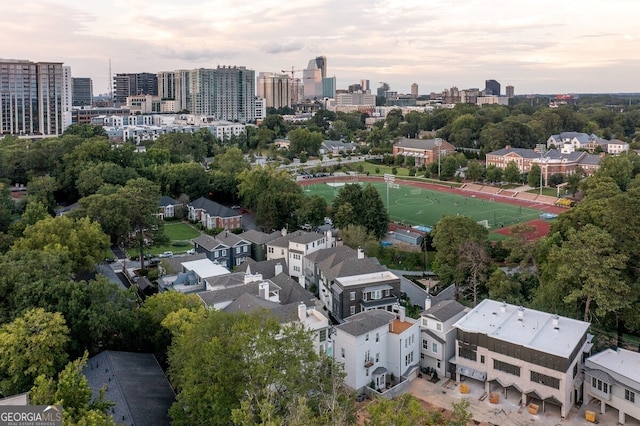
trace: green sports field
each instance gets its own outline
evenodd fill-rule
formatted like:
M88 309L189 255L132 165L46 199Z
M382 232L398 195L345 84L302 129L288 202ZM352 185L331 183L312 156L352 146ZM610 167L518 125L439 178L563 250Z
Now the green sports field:
M477 222L486 221L485 225L492 229L499 228L539 218L540 211L533 209L498 202L499 198L487 200L477 198L473 195L463 196L398 184L398 188L388 188L388 204L390 220L410 225L419 225L431 227L444 216L457 215L469 216ZM303 187L304 193L310 195L317 194L324 197L329 205L345 183L337 183L329 182L308 185ZM370 182L380 194L383 201L387 206L387 185L383 182Z

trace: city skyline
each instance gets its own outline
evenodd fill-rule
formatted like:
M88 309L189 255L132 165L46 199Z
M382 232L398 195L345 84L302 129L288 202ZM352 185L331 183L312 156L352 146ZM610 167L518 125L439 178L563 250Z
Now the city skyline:
M384 81L399 93L410 93L412 83L418 83L421 95L455 86L461 88L483 88L485 80L496 79L503 87L513 84L516 94L539 93L639 92L640 59L628 56L640 50L640 38L636 30L640 10L632 0L610 0L604 8L602 2L569 0L562 2L542 0L534 4L496 0L475 1L471 0L421 2L416 0L378 2L314 0L302 3L257 1L245 6L223 0L206 1L186 0L180 3L162 0L150 4L139 0L77 3L71 0L43 2L26 0L18 7L8 4L0 6L0 22L4 29L0 58L62 63L71 67L73 76L92 78L95 94L109 92L109 59L112 74L169 71L230 65L243 66L258 73L305 68L311 58L327 56L327 77L336 77L338 89L363 80L370 79L372 92Z

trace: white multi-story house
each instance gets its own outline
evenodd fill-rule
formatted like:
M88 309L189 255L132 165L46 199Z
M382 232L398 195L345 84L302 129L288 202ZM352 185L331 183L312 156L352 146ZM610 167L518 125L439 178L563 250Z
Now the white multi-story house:
M419 354L419 325L417 321L405 317L403 308L399 307L397 313L381 310L366 311L352 316L343 323L335 327L335 335L333 339L333 351L334 359L344 365L346 375L344 380L346 385L357 391L361 391L368 385L379 391L385 388L392 374L397 378L413 376L417 373Z
M425 310L421 314L420 322L421 332L421 341L420 366L430 371L435 371L439 378L455 376L455 368L452 374L450 367L449 360L455 356L456 338L456 330L453 326L469 309L458 302L454 300L446 300L439 302L432 306L431 302L431 298L427 296L425 303Z
M579 400L582 391L578 376L583 364L583 356L592 348L587 333L590 324L585 322L486 299L455 323L457 330L456 378L458 382L463 378L483 383L486 393L501 389L508 399L507 391L516 392L523 404L541 404L542 412L548 404L558 407L561 417L565 417L573 405Z
M311 232L306 232L301 230L290 233L283 229L283 236L267 243L267 260L280 259L285 259L289 272L289 276L294 277L299 277L303 275L303 256L331 246L333 239L330 233L326 234Z
M600 401L600 411L603 415L608 407L618 411L618 424L625 424L628 416L634 418L636 423L640 420L640 354L636 352L618 348L619 349L608 349L592 356L585 361L585 369L584 396L583 403L587 403L594 398Z

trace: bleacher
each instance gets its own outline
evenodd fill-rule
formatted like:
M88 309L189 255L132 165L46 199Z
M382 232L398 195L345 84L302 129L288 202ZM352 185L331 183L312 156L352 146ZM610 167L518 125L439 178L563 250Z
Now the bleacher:
M530 193L526 192L518 192L515 197L516 198L531 201L536 201L536 200L539 195L539 194Z
M476 192L480 192L482 191L483 185L469 183L465 185L463 189L466 190Z
M516 191L506 190L502 190L498 195L506 197L514 197L518 194L517 193Z
M501 188L497 187L488 186L484 186L481 191L483 193L489 194L496 195L501 191Z
M555 205L558 200L558 198L556 197L544 195L539 195L536 201L543 204L554 205Z

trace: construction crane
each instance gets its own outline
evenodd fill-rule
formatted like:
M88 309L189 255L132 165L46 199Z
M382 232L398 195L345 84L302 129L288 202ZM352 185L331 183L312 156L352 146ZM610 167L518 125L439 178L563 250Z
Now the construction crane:
M291 68L291 70L281 70L282 73L291 73L291 77L293 81L294 79L294 74L297 72L301 72L305 70L299 69L295 69L293 65Z

